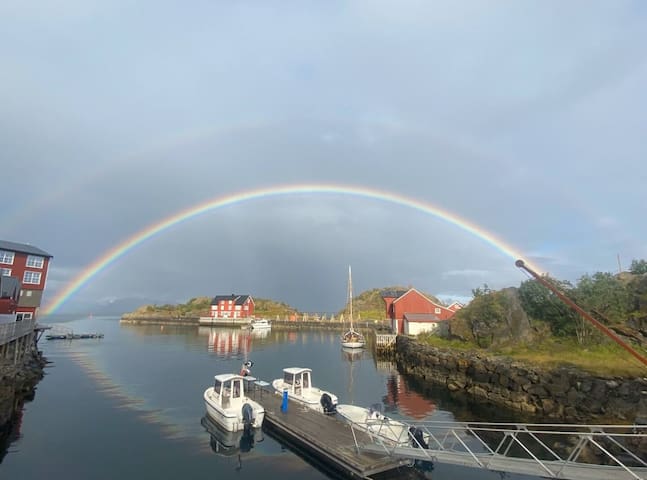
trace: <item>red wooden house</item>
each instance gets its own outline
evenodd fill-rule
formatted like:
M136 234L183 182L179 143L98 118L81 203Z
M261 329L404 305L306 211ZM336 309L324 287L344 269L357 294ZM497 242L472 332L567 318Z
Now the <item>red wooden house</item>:
M16 278L20 284L20 292L15 311L17 321L28 320L36 317L41 303L44 291L49 264L52 255L32 245L0 240L0 276L6 276Z
M234 319L249 318L254 316L254 301L250 295L240 295L232 294L230 295L219 295L214 297L211 303L210 316L214 318L225 318Z
M385 302L386 312L386 316L391 322L391 326L395 334L412 333L419 333L420 328L405 328L405 321L408 317L410 323L417 322L441 324L440 323L450 319L456 311L434 302L419 292L414 287L408 290L390 291L382 291L382 297ZM429 330L433 330L437 325L435 326L430 326Z

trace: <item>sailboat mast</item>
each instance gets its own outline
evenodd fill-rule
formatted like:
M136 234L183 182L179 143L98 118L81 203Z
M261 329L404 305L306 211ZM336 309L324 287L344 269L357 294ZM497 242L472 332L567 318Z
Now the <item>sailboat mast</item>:
M353 307L352 286L352 282L351 267L349 264L349 283L348 281L349 289L349 309L350 319L351 331L353 328Z

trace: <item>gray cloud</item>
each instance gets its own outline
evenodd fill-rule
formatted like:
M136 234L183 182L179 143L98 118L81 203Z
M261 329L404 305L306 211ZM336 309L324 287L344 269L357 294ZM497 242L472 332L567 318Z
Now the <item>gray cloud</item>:
M2 76L0 80L0 148L2 159L0 201L6 207L0 238L35 244L55 255L46 295L51 298L95 259L147 226L207 200L253 188L302 183L354 184L406 195L458 215L502 240L554 275L574 280L584 273L616 269L618 253L625 261L645 257L644 126L647 122L646 11L635 2L528 2L499 6L486 2L364 2L299 5L214 2L190 9L150 2L43 2L38 11L13 0L0 5ZM65 308L85 308L94 301L139 297L181 302L192 296L237 291L284 300L306 310L335 311L345 302L345 267L352 263L357 290L401 283L450 298L469 298L472 289L485 283L494 288L517 284L526 277L513 266L513 259L457 227L403 206L349 196L311 195L264 199L223 208L183 223L133 249L78 292Z

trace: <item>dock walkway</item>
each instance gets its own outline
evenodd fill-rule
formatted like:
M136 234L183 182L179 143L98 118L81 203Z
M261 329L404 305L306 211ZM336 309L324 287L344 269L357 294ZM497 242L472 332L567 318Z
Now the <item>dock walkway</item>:
M360 432L356 432L346 423L335 417L316 412L294 401L289 401L287 412L281 412L282 397L278 394L265 382L256 382L247 392L249 396L262 404L266 411L263 428L270 435L308 457L324 470L350 478L360 478L364 479L381 472L392 470L401 466L411 464L411 460L394 457L384 453L359 452L357 448L357 442L367 442L369 438L358 438L366 435Z

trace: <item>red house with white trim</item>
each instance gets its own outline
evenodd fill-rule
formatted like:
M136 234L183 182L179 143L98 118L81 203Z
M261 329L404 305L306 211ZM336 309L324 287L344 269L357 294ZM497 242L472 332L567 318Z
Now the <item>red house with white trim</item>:
M392 331L397 334L416 334L422 331L434 330L453 316L456 310L460 308L458 302L452 303L453 309L436 303L429 299L414 288L408 290L388 291L382 291L382 297L385 302L386 312L386 316L391 322ZM424 326L419 325L413 326L414 323L433 323L437 324Z
M250 295L240 295L232 294L230 295L219 295L214 297L211 303L210 314L211 318L226 319L235 319L250 318L254 316L254 301Z
M36 317L41 303L44 291L49 264L52 255L32 245L0 240L0 276L14 277L20 283L20 291L18 301L15 309L16 321L29 320ZM4 308L8 308L9 302L5 302Z

